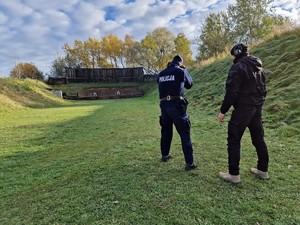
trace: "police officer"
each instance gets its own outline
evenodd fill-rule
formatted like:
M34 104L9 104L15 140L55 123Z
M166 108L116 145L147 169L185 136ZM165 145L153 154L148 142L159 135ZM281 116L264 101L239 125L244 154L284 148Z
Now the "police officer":
M264 138L264 131L262 123L262 106L265 100L266 93L265 72L262 67L262 63L259 58L249 55L245 44L239 43L234 46L231 50L231 54L235 57L232 65L229 71L226 83L226 92L218 117L219 123L224 121L225 114L232 105L234 107L228 127L228 136L227 140L228 152L228 166L229 172L227 173L220 172L219 177L224 180L234 183L239 183L240 181L239 169L240 155L240 145L241 139L246 128L248 127L251 135L252 142L256 149L258 160L256 168L251 168L250 171L257 176L263 179L268 179L268 167L269 159L267 147Z
M160 72L157 78L160 102L161 114L160 118L161 132L161 142L160 144L161 148L162 162L167 162L171 158L170 153L170 149L173 133L173 124L174 124L180 136L181 140L182 148L186 165L185 169L189 171L197 167L194 163L193 153L193 149L190 134L190 121L186 111L188 103L184 97L184 88L190 89L192 86L192 79L183 64L183 60L181 56L176 55L170 63L169 61L167 68Z

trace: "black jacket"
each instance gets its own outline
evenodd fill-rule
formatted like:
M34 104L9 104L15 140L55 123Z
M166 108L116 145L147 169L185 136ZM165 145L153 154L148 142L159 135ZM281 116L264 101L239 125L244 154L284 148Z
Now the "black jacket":
M264 102L266 94L266 83L265 72L262 67L262 63L260 59L256 57L247 55L240 58L234 60L234 64L232 66L229 71L228 76L226 83L226 91L225 95L224 100L220 109L221 113L225 114L229 109L232 105L234 108L244 105L262 105Z

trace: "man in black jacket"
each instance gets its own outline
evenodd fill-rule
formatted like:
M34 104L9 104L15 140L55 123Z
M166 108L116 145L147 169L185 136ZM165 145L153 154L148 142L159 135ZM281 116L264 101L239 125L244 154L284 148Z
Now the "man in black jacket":
M223 103L222 103L218 117L219 123L224 121L225 114L232 105L234 107L228 127L228 136L227 140L228 150L228 166L229 172L227 173L220 172L219 177L224 180L234 183L239 183L240 181L239 169L240 155L240 145L241 139L246 128L248 127L251 135L252 142L256 149L258 160L256 168L251 168L250 171L257 176L263 179L268 179L268 165L269 159L267 147L264 138L264 131L262 123L262 106L265 100L266 93L265 72L262 67L262 63L259 58L249 55L245 44L240 43L231 48L231 54L235 57L232 63L234 63L230 69L226 83L226 91Z
M180 136L181 140L182 148L186 165L185 169L189 171L197 167L194 163L193 151L191 139L190 134L190 121L188 116L186 112L188 102L184 97L184 88L190 89L192 86L192 79L183 64L183 60L181 56L176 55L170 63L169 61L167 68L160 72L157 78L160 102L161 114L160 118L161 132L161 141L160 143L162 159L161 157L162 162L167 162L171 158L170 154L170 149L173 133L173 124L174 124Z

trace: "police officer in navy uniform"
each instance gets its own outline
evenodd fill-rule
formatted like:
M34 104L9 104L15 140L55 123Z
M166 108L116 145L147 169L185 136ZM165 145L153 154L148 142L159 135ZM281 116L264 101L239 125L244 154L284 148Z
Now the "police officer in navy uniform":
M161 157L162 162L167 162L171 158L170 153L170 148L173 135L173 124L175 125L176 129L180 136L181 140L182 148L186 165L185 169L189 171L197 167L194 162L193 149L190 134L190 121L188 116L186 113L188 103L184 97L184 88L190 89L192 86L192 79L187 71L184 66L182 56L176 55L170 63L169 61L167 68L160 72L157 78L160 102L161 114L160 118L161 132L161 141L160 145L162 158Z
M268 179L268 167L269 159L267 146L264 140L264 131L262 121L262 107L264 103L266 94L265 73L260 59L248 54L247 47L244 43L238 43L231 49L231 53L234 57L233 64L229 71L226 83L226 92L218 117L219 123L224 121L225 114L232 105L234 109L228 125L228 136L227 140L228 152L228 173L219 172L219 177L224 180L234 183L239 183L240 181L239 169L240 155L240 145L241 139L246 128L248 127L251 135L252 142L256 150L258 159L256 168L251 168L250 172L262 179Z

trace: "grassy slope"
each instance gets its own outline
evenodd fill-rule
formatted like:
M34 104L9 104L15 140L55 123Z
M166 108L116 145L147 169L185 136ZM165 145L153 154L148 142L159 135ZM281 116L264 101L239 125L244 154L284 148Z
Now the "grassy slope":
M0 111L9 111L26 107L43 107L61 104L66 103L65 101L52 94L48 89L52 89L43 82L35 80L29 79L0 78Z
M300 129L300 112L299 108L300 82L300 28L291 32L283 34L256 46L250 49L250 54L258 56L263 62L263 66L268 72L268 82L267 86L268 94L265 105L267 126L272 127L278 127L292 124L291 129ZM213 63L192 71L192 75L194 79L195 84L193 89L186 94L192 99L193 105L201 108L206 111L217 113L224 95L224 91L225 83L228 71L232 63L231 57L224 57L217 60Z

